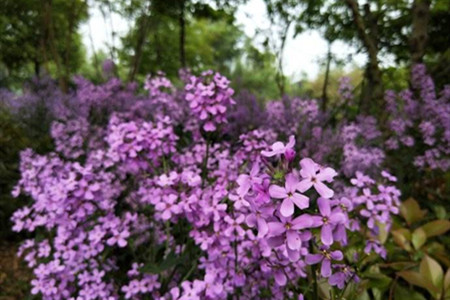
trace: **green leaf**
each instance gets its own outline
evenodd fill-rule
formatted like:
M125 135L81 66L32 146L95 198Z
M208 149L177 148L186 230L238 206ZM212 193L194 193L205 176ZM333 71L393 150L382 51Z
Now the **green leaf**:
M401 214L405 219L409 226L410 225L421 220L424 216L425 215L425 211L421 210L419 205L417 201L413 198L409 198L401 204L400 211Z
M413 250L410 244L409 241L411 238L411 234L407 229L401 228L402 229L393 230L392 233L394 241L403 249L409 251Z
M450 289L450 269L448 269L445 275L444 280L444 291L449 291Z
M440 220L446 219L447 215L446 209L441 205L438 205L433 207L435 213L438 219L442 219Z
M427 235L425 231L420 227L421 228L417 228L413 233L411 239L413 245L416 250L420 249L425 243L427 239Z
M360 296L357 296L356 300L370 300L370 297L366 289L365 291L360 294L358 295Z
M402 272L397 272L397 275L401 277L408 282L413 285L415 285L426 289L432 293L435 293L440 291L427 279L420 273L413 271L400 271Z
M377 225L379 229L378 239L383 245L386 242L388 235L389 232L386 229L386 224L381 223L377 222Z
M381 273L365 273L363 277L369 279L368 289L369 288L376 288L382 291L386 291L389 286L392 280L391 278Z
M429 281L436 287L440 290L442 289L443 279L443 272L442 268L437 261L426 255L425 255L421 262L420 267L420 272L423 277Z
M426 298L421 294L417 292L403 287L399 285L398 284L395 288L394 296L394 300L406 300L404 299L413 300L426 300Z
M426 224L421 227L426 233L427 237L431 237L441 235L445 233L449 230L450 230L450 221L446 220L436 220Z
M175 253L174 252L170 252L165 259L158 264L144 265L141 269L142 272L147 273L158 274L173 267L179 263L184 259L184 256L177 257Z

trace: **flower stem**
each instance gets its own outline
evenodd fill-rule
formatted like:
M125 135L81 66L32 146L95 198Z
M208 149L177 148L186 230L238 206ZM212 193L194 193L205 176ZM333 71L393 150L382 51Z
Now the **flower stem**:
M316 266L314 265L312 265L311 268L313 279L313 298L314 300L318 300L318 287L317 283Z

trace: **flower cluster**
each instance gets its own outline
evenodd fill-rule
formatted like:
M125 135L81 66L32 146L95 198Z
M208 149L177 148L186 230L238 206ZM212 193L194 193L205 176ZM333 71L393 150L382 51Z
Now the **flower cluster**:
M228 106L235 104L235 102L232 98L234 91L229 86L229 80L218 73L214 73L213 71L206 71L201 74L201 77L191 76L189 83L185 86L186 94L186 99L189 103L193 115L200 119L205 131L216 131L218 125L226 123L226 114Z
M230 109L234 102L228 80L218 73L206 72L199 77L186 75L186 85L179 91L162 73L146 79L146 95L135 94L136 86L124 85L114 77L99 86L78 78L76 87L58 107L61 114L53 118L50 132L55 146L53 151L40 155L29 148L21 153L21 178L13 192L14 196L29 200L12 217L14 232L26 231L31 238L23 242L19 252L34 273L31 292L45 299L151 299L167 300L190 299L302 299L312 294L308 281L318 277L324 285L344 293L348 285L359 282L361 261L370 254L380 260L388 257L384 244L386 235L392 224L392 216L399 212L400 199L397 178L389 173L389 153L396 142L416 151L415 164L445 169L448 149L448 89L438 98L433 98L433 89L418 70L416 92L402 93L403 105L396 106L391 95L389 125L394 131L382 132L374 117L364 116L339 120L337 126L331 126L329 112L321 112L315 100L291 99L269 102L265 109L254 113L265 117L245 125L239 108ZM351 98L350 87L342 88L343 98ZM418 118L414 112L421 108L428 108ZM434 164L430 159L427 151L433 151ZM421 97L425 105L414 98Z
M436 94L436 89L430 76L427 75L424 65L416 65L412 70L412 90L405 90L398 94L392 91L387 91L385 98L389 114L389 127L391 131L390 137L386 141L386 147L391 150L398 150L402 147L406 147L410 148L417 144L415 148L409 151L414 152L414 165L419 168L426 169L447 171L450 167L450 161L449 157L450 149L450 86L446 85L439 95Z

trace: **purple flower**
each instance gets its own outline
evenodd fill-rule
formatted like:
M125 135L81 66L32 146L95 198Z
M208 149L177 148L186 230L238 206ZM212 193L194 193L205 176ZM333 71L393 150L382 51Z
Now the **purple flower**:
M113 230L113 236L111 237L107 240L107 244L110 246L112 246L115 244L119 245L118 246L123 248L124 247L127 245L127 240L126 240L130 235L129 231L127 230L120 231L118 230Z
M265 150L261 152L262 155L268 157L272 157L272 156L284 154L286 156L292 156L293 148L295 144L295 138L292 134L289 138L289 141L285 146L284 143L278 141L271 145L271 150L269 151L265 151Z
M322 247L320 251L322 252L319 254L307 254L305 260L306 264L311 265L317 264L321 262L321 276L325 278L327 278L331 276L332 272L331 265L331 261L334 260L341 260L343 259L343 255L341 251L337 250L333 251L328 251L330 250L326 247Z
M288 218L281 218L281 222L268 222L269 235L271 236L269 243L272 247L276 247L284 243L285 243L287 247L288 253L290 259L294 260L298 259L297 253L300 249L302 245L302 234L298 231L304 229L311 227L312 219L310 215L304 214L294 219Z
M309 198L297 192L298 179L291 173L286 176L285 188L275 185L271 185L269 189L269 193L271 197L278 199L284 199L280 207L280 211L281 215L285 217L289 217L293 215L294 211L294 204L301 209L309 208Z
M300 192L305 192L313 186L318 193L324 198L330 198L334 196L334 192L323 183L323 181L330 182L334 179L332 178L337 175L336 171L331 168L326 168L322 169L312 160L308 158L305 158L300 161L301 168L300 173L303 179L297 186Z
M319 198L317 202L319 210L321 215L319 216L312 216L313 221L312 223L312 227L321 227L321 240L324 245L329 246L333 243L333 230L335 226L344 222L345 220L345 215L335 210L333 212L331 209L330 200L322 198Z
M255 205L251 203L250 206L252 213L249 214L246 219L246 222L249 227L253 227L257 226L258 232L258 238L262 238L263 237L268 233L269 229L266 219L272 215L274 210L271 206L259 207L260 208L255 207Z
M331 286L336 286L340 289L343 289L348 281L353 279L355 283L356 282L359 282L359 278L355 273L349 266L338 264L340 265L335 265L333 267L338 270L329 277L328 281Z
M234 232L237 236L241 236L241 237L245 235L245 231L242 229L241 225L244 221L245 220L245 216L241 214L236 219L230 218L232 217L226 216L224 219L225 222L229 224L229 225L225 230L224 232L225 236L230 237Z

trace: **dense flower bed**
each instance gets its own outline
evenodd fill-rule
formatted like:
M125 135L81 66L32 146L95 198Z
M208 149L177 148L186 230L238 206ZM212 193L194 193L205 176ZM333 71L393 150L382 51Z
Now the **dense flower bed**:
M162 74L147 79L144 87L148 94L139 94L135 85L124 85L116 78L97 86L81 78L76 79L77 88L72 94L62 95L55 91L44 105L51 121L50 132L54 142L54 152L39 154L28 148L21 153L21 178L12 194L28 196L30 201L15 212L12 218L14 231L32 233L33 238L24 241L19 251L34 273L31 292L47 299L232 299L288 298L303 299L303 295L317 295L317 283L332 289L331 296L341 299L363 280L363 265L387 259L386 238L400 209L400 191L387 159L391 151L405 146L414 149L412 163L419 169L446 171L450 168L450 88L445 88L438 98L422 66L416 66L413 90L386 94L388 127L383 129L372 115L340 119L337 125L330 125L331 112L321 112L316 101L296 98L270 102L261 110L249 96L234 96L228 80L219 74L209 71L198 76L183 74L184 88L178 89ZM26 96L2 96L18 111L29 101ZM345 79L341 85L342 101L352 102L351 88Z

